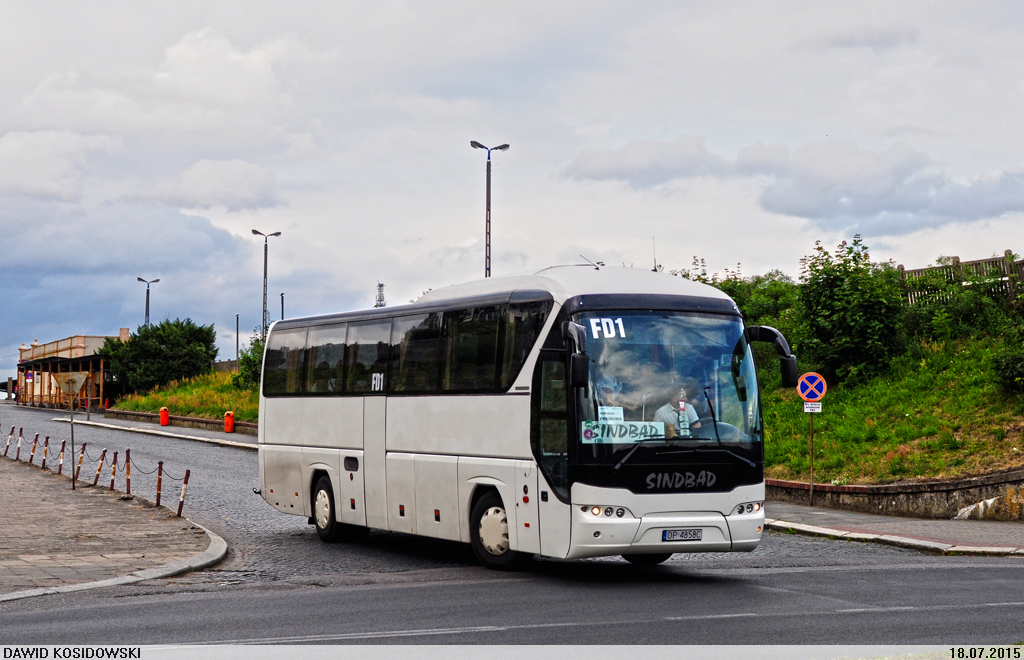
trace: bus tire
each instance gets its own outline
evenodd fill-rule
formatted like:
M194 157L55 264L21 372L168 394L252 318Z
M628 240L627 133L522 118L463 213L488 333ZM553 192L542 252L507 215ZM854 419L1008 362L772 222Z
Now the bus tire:
M321 540L328 543L333 543L341 540L342 534L342 525L336 520L334 495L329 476L322 476L318 481L313 492L313 518L317 533Z
M488 568L500 570L512 570L518 568L527 562L531 556L510 549L509 544L507 513L500 495L494 491L488 491L481 496L474 505L470 517L470 529L471 543L474 553L481 564Z
M656 553L654 554L623 554L622 557L631 564L639 566L654 566L662 563L669 559L673 553Z

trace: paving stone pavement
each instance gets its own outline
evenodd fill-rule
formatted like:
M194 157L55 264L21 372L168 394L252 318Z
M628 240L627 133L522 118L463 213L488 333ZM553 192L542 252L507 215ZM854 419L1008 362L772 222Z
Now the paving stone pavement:
M884 536L896 536L966 548L983 548L1024 549L1024 523L996 521L923 519L876 515L833 509L827 509L773 501L767 501L765 507L767 518L806 525L836 529L846 532Z
M73 492L68 478L26 463L0 457L0 593L104 580L155 567L200 553L210 544L203 531L164 507L157 508L146 502L105 488L82 484Z

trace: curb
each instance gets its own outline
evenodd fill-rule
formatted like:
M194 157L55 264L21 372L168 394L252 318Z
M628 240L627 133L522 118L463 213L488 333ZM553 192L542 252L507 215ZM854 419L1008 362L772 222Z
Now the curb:
M219 535L186 518L193 525L203 530L210 540L210 544L206 550L189 558L178 560L153 568L134 572L128 575L92 582L54 587L25 590L0 595L0 602L5 602L46 595L68 593L114 586L126 585L154 579L164 578L209 567L222 561L227 553L227 544Z
M90 426L137 433L189 440L249 450L258 451L258 443L246 443L187 435L137 427L129 427L89 421L75 421L76 425ZM60 417L51 419L58 422L71 423L69 418Z
M1024 555L1024 548L971 546L957 545L899 536L845 531L831 528L814 526L771 519L766 519L765 524L766 528L778 531L787 531L806 535L890 545L934 554L949 555L974 555L995 556Z

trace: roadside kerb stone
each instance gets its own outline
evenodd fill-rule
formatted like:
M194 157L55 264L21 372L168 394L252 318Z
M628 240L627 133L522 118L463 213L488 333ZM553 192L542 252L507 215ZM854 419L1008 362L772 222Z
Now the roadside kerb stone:
M254 443L247 443L174 433L153 429L115 425L97 422L75 420L75 424L145 434L196 441L257 451L259 446ZM51 421L70 423L70 418L58 417Z
M926 552L948 555L961 554L992 555L1004 556L1009 555L1024 555L1024 548L971 546L955 545L933 541L890 535L882 535L858 532L850 532L838 529L793 523L775 519L766 519L766 527L778 531L789 531L809 535L846 540L878 543Z

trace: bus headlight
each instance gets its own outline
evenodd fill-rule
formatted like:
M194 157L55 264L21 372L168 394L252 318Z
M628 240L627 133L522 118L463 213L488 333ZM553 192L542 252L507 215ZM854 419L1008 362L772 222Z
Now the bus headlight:
M591 513L595 516L599 516L602 512L602 508L597 506L595 506L591 509Z
M763 506L763 502L751 502L749 503L745 503L738 505L734 511L735 516L736 515L748 514L762 511Z

